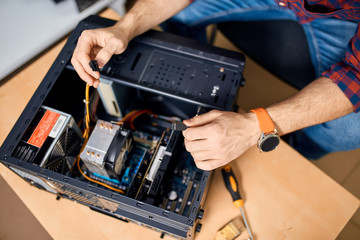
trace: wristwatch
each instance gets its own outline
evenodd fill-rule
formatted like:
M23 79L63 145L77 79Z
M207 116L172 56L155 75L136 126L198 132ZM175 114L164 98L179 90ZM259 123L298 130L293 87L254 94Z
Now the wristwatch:
M263 108L257 108L250 111L256 114L259 124L261 132L261 135L258 141L257 146L260 152L268 152L273 150L278 146L280 142L280 138L275 127L273 122L266 110Z

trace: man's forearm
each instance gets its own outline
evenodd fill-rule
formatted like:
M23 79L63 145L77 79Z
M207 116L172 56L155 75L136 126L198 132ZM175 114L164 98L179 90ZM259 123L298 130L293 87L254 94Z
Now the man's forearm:
M320 77L291 98L274 105L267 108L269 114L273 120L278 131L281 135L295 131L300 129L332 120L340 117L352 112L354 110L352 105L349 100L336 84L335 84L329 79L325 77Z
M254 112L246 113L236 113L213 110L209 112L184 121L185 125L189 126L183 133L185 140L185 148L191 153L198 168L206 170L210 170L222 166L240 156L251 147L256 144L258 139L261 134L257 117ZM329 78L321 77L310 84L293 97L267 108L269 114L274 122L277 129L280 134L285 134L303 128L331 120L345 115L353 111L353 106L343 92Z
M127 33L129 40L140 34L156 26L174 15L183 9L189 4L189 0L137 0L131 9L120 19L116 25L117 26Z

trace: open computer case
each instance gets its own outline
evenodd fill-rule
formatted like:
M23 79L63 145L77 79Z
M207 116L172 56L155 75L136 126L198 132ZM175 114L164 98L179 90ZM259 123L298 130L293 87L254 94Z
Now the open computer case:
M84 104L85 92L85 84L78 76L70 62L78 38L83 30L111 26L114 21L94 16L90 16L79 23L21 115L0 149L0 161L32 185L61 197L68 198L88 206L92 209L127 222L134 222L180 239L193 239L196 231L200 231L201 227L200 221L204 213L202 209L211 177L211 172L198 169L189 153L185 149L181 131L172 130L172 124L215 109L232 111L238 89L243 83L244 56L238 53L199 43L193 40L162 32L150 31L132 40L124 53L112 57L108 64L101 69L101 83L98 89L90 89L87 109ZM84 131L87 117L91 118L87 141L84 141Z

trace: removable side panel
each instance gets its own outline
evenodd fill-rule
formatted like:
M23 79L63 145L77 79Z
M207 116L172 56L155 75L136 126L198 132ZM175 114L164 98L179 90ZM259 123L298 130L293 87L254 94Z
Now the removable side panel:
M243 84L243 77L242 75L244 64L243 58L237 60L224 57L215 54L207 53L194 49L184 49L179 45L165 43L160 41L148 42L141 38L135 38L129 45L126 51L119 55L114 55L111 59L101 71L101 75L104 81L115 81L128 86L134 86L143 90L197 104L204 107L208 107L226 110L232 110L235 97L238 87Z
M189 56L167 52L160 50L154 50L145 68L144 74L140 77L140 84L163 91L177 95L181 95L188 98L220 107L226 109L229 98L229 93L231 93L233 88L239 86L240 76L236 71L225 68L200 58L196 58Z
M150 57L153 51L154 47L147 46L146 44L140 44L135 41L131 41L128 46L126 50L121 54L117 55L113 55L109 61L101 70L101 75L115 78L125 80L134 84L138 83L140 78L144 71Z

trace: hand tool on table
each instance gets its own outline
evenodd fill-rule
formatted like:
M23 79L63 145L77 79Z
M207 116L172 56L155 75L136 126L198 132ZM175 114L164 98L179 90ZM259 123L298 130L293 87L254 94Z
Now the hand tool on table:
M236 239L243 240L248 240L248 234L244 235L242 233L246 231L246 228L243 221L241 216L237 216L225 225L216 233L215 240L232 240Z
M238 183L234 174L230 166L231 165L225 165L222 169L222 174L225 184L226 187L230 193L232 197L234 206L238 208L240 208L241 214L245 225L251 240L253 240L253 239L249 225L248 225L244 211L244 202L242 198L241 197L239 190Z

